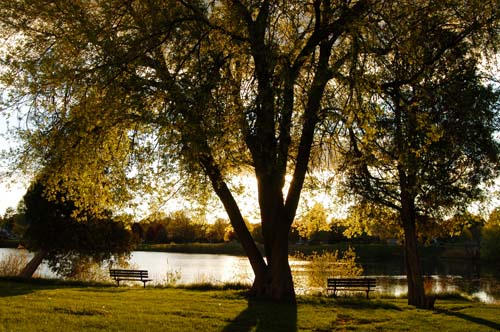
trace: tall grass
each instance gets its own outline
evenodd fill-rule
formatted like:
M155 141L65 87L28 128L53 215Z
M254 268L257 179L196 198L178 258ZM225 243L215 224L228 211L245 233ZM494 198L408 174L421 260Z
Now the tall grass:
M174 286L181 280L182 274L180 269L175 269L169 265L168 259L166 263L167 265L167 269L163 276L162 275L161 282L162 286Z
M20 253L10 253L1 257L0 264L0 276L15 276L19 275L22 270L27 264L29 261L29 256L25 251Z

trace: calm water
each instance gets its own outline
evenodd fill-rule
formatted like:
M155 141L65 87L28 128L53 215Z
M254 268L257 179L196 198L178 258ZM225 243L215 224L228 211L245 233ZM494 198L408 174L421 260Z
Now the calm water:
M163 283L173 276L178 279L176 283L187 284L197 282L223 283L228 282L251 282L254 276L247 258L226 255L192 254L134 251L129 262L132 268L148 270L154 283ZM469 262L457 261L441 261L424 261L425 285L426 289L435 293L462 292L478 298L483 302L500 303L500 271L485 267L480 267ZM404 275L404 262L396 260L389 260L382 263L364 264L365 275L377 277L377 292L394 295L401 295L406 293L406 279ZM292 259L291 264L295 276L297 292L302 293L306 292L306 278L307 262ZM0 248L0 260L11 254L26 254L25 250ZM37 271L38 275L44 277L58 277L49 270L47 265L43 263Z

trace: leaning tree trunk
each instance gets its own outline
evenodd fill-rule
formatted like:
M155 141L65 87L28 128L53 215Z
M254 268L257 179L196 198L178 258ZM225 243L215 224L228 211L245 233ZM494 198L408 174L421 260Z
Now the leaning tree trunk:
M32 278L33 274L34 274L38 267L42 262L46 255L45 251L41 250L41 251L36 252L34 256L28 263L21 272L20 271L19 277L28 279Z

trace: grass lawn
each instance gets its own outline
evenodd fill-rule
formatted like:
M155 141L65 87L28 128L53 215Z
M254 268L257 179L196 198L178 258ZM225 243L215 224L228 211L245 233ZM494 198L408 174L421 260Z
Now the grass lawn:
M275 303L247 302L241 291L229 290L213 290L205 291L173 288L133 287L96 286L55 282L39 282L29 283L0 279L0 331L201 331L395 331L500 331L500 305L488 305L459 299L437 300L435 311L418 310L406 305L406 299L379 299L367 300L351 297L337 299L321 297L299 297L297 306L281 305Z

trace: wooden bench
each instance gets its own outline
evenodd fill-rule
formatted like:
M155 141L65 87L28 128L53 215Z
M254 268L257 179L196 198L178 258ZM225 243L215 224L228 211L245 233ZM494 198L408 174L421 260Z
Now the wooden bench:
M148 271L146 270L136 270L116 269L110 269L109 272L110 272L110 276L117 282L117 286L119 286L119 282L123 280L126 280L139 281L143 282L145 288L147 282L152 280L153 279L148 279Z
M376 286L376 278L327 278L327 293L332 292L335 297L338 291L366 291L366 298L369 299L369 292L374 290Z

